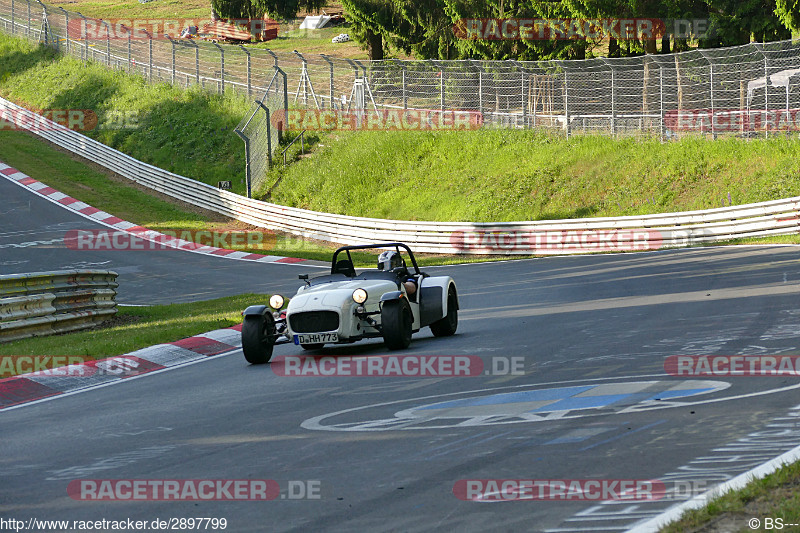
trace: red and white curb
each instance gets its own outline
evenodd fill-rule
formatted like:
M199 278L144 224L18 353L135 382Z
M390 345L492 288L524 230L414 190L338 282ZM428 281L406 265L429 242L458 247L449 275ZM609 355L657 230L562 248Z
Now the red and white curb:
M75 392L84 389L94 388L144 374L205 359L237 349L241 346L241 324L229 328L221 329L169 343L155 345L126 354L97 360L0 379L0 411L31 402Z
M289 264L309 262L308 266L314 266L307 259L258 254L202 245L160 233L121 219L69 196L5 164L0 161L0 175L18 185L71 211L88 219L119 231L124 231L139 238L177 249L201 254L262 263L270 263Z

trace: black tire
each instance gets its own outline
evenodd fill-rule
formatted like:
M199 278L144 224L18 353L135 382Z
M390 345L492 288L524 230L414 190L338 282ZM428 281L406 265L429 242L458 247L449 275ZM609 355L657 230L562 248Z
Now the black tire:
M447 312L446 316L430 325L430 328L434 336L438 337L451 336L456 332L458 324L458 301L456 292L453 286L451 285L448 291L447 308Z
M242 329L242 347L245 359L252 364L264 364L269 362L272 355L276 333L274 319L270 313L263 315L249 315L244 318Z
M304 350L308 350L308 351L321 349L324 345L324 343L315 343L313 344L300 344L300 345Z
M398 300L384 303L381 310L381 324L384 341L388 349L392 350L405 349L410 345L412 335L413 319L411 308L407 300L403 298Z

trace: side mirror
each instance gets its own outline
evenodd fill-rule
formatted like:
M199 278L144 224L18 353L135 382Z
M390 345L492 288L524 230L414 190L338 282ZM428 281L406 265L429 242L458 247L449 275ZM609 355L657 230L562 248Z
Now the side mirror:
M309 275L307 274L302 274L298 276L300 280L301 280L305 281L306 285L306 286L310 286Z

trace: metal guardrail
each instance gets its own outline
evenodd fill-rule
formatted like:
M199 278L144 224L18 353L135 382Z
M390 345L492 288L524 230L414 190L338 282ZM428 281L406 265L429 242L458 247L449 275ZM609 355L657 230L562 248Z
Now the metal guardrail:
M142 185L186 202L256 226L285 232L310 238L343 244L362 244L380 241L402 241L414 246L415 252L481 254L584 253L594 251L610 251L593 243L603 244L604 236L598 232L623 230L641 234L643 240L631 249L652 249L722 241L737 238L799 233L800 227L800 197L698 211L621 217L487 223L475 222L445 222L389 220L331 214L278 205L244 197L146 164L90 138L48 120L51 127L39 127L32 131L39 136ZM557 233L561 233L562 244L574 239L584 247L545 246L539 251L523 246L489 248L463 246L465 235L522 234L543 239L544 244ZM45 119L7 100L0 98L0 108L10 109L22 128L26 122L40 124Z
M116 314L117 310L115 299L117 273L111 271L79 270L60 271L5 275L0 276L0 343L33 336L41 336L87 328Z

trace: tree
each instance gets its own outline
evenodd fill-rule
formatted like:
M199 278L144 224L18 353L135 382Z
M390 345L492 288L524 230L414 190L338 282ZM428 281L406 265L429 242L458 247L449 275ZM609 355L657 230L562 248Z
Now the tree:
M266 15L281 19L290 19L295 17L300 10L311 11L317 11L326 5L326 0L212 0L212 8L215 14L223 18L260 18Z

